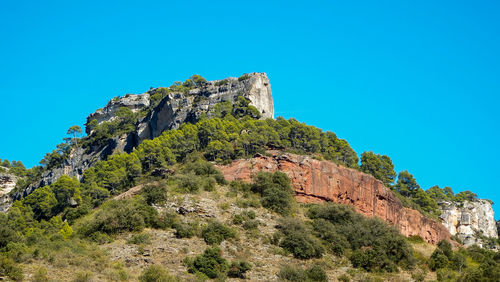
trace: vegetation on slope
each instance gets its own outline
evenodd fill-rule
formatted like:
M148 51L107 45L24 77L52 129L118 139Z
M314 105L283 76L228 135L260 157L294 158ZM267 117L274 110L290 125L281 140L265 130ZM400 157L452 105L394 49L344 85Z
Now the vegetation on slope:
M407 240L395 230L379 220L361 216L348 207L336 204L300 206L295 203L289 179L283 172L255 174L253 184L238 182L228 183L209 161L221 163L265 153L266 149L277 149L302 154L308 154L371 174L393 190L405 204L419 209L427 214L438 215L437 200L469 200L476 197L472 192L462 192L455 195L450 188L433 187L425 192L409 172L403 171L396 175L392 161L389 157L366 152L361 155L361 166L356 154L345 140L339 139L333 132L325 132L292 119L260 120L258 112L241 96L236 103L224 102L215 107L214 118L203 118L195 124L184 124L179 129L167 131L157 138L145 141L131 153L115 154L86 171L81 183L76 179L64 176L51 185L40 188L14 204L8 214L0 214L0 273L18 281L24 276L20 265L34 262L51 265L59 263L65 258L76 265L93 258L97 271L113 280L127 280L126 271L120 266L114 267L112 261L95 245L109 243L130 232L138 234L128 242L140 245L148 242L148 238L138 233L146 229L173 230L175 237L185 240L201 239L207 246L205 251L194 256L186 256L184 263L187 270L200 278L246 277L246 273L252 269L252 264L244 260L227 261L219 246L224 242L237 240L243 231L254 237L263 223L255 219L254 209L263 208L278 219L273 233L261 239L275 247L279 254L303 261L319 261L326 257L346 258L350 266L367 272L388 273L403 271L417 272L438 271L438 279L486 280L497 279L498 256L488 251L472 249L452 251L442 242L430 258L416 256ZM94 125L93 134L82 139L77 139L82 130L75 126L68 130L69 139L41 161L42 166L28 170L19 162L1 162L23 178L18 185L25 186L38 177L42 171L59 165L73 146L94 146L103 144L112 136L133 130L137 116L126 108L118 112L118 118L111 122ZM246 211L232 215L228 221L187 219L161 207L171 203L168 195L190 195L211 192L216 198L222 186L229 190L227 196L233 199L233 204ZM284 266L278 275L281 279L293 281L325 281L324 266L313 265L306 270L299 268L292 272L288 266ZM145 281L177 279L157 267L148 267L139 279ZM141 185L143 191L127 198L112 199L137 185ZM204 81L199 77L192 77L190 83L174 85L185 90ZM42 277L45 272L41 267L38 273ZM79 273L83 280L89 273ZM218 208L228 210L225 203Z

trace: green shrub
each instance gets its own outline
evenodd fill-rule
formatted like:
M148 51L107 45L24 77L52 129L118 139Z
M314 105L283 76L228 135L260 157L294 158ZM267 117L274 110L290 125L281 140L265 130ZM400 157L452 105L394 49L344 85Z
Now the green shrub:
M188 271L191 273L195 273L199 272L204 274L210 278L216 278L225 275L229 267L227 261L221 257L221 250L216 247L214 248L207 248L204 253L195 257L194 260L188 262Z
M75 280L74 278L73 282L91 282L92 280L93 274L90 272L78 272L76 275Z
M397 272L398 270L396 264L385 256L384 250L376 249L368 249L364 250L360 249L356 249L350 256L350 260L354 267L358 268L362 268L368 271L373 271L380 270L390 272Z
M308 212L308 216L313 219L313 227L316 235L328 244L335 254L341 254L346 252L344 251L350 248L353 252L350 258L354 266L363 268L368 271L376 271L380 270L390 272L397 271L397 265L407 269L411 269L416 261L410 246L407 241L398 231L381 220L377 218L367 218L355 212L352 207L331 203L326 204L311 206Z
M33 276L33 282L45 282L49 281L48 277L47 276L47 270L45 267L41 267L37 269Z
M230 266L229 269L228 273L228 277L245 279L245 273L250 270L252 268L251 264L245 261L233 261Z
M185 193L194 193L199 191L203 186L203 182L201 178L195 175L191 174L187 175L179 174L172 177L172 181L176 184L178 190Z
M291 183L287 175L279 171L272 173L260 171L254 178L254 183L251 187L251 190L262 195L261 202L262 206L283 215L287 215L291 214L293 201Z
M97 243L98 244L104 244L112 242L113 240L108 234L100 232L95 232L85 237L89 240Z
M308 280L313 281L324 282L328 282L328 277L326 273L323 268L322 268L318 265L313 265L313 266L306 270L305 272L308 279Z
M280 279L287 281L298 281L302 282L307 280L307 277L305 271L301 268L297 266L289 265L284 265L280 270L277 275Z
M109 201L104 204L95 212L79 223L77 229L79 234L86 236L88 236L96 232L100 232L108 234L113 234L128 231L142 231L143 228L148 227L154 227L158 222L158 212L139 198L132 198L134 199L118 200Z
M128 239L127 243L130 244L137 244L135 245L144 244L151 244L151 240L149 234L145 233L141 233L137 234L134 234Z
M219 244L223 241L229 238L233 238L236 236L236 232L232 229L221 223L217 221L212 221L206 226L202 229L202 237L205 241L206 243L210 245L215 244Z
M174 277L170 276L168 272L164 267L157 265L151 265L144 270L139 277L139 281L142 282L172 282L179 281Z
M317 237L325 241L331 250L335 255L341 255L345 254L346 250L349 249L350 245L344 235L340 234L338 230L335 225L328 221L321 218L313 220L313 225L314 233Z
M248 220L243 223L243 228L247 230L256 229L257 229L259 225L259 221L257 220Z
M281 221L278 227L283 236L280 241L279 246L288 251L292 253L296 258L303 259L318 258L323 255L324 250L321 244L318 240L314 238L310 235L310 231L301 221L294 219L285 219Z
M449 263L449 262L453 257L453 252L451 248L451 244L448 241L444 240L440 240L442 241L438 242L437 247L432 254L429 261L429 267L434 271L438 269L444 268L448 267Z
M254 211L252 210L247 210L249 211L245 211L241 214L244 216L249 219L255 219L256 217L256 215Z
M165 204L167 200L167 191L166 187L161 185L162 184L147 184L142 188L141 193L143 196L145 200L148 205L157 204Z
M237 225L241 225L244 221L244 217L240 214L235 214L233 217L233 221L232 219L233 224Z
M183 170L185 174L191 172L199 176L214 177L218 184L222 185L227 184L226 180L224 178L223 174L218 170L215 167L212 163L206 161L200 160L197 161L188 163Z
M186 223L182 222L183 223L178 223L174 224L175 232L175 236L178 238L190 238L196 235L198 231L198 222L190 222Z
M350 276L344 273L345 274L340 275L337 279L342 282L350 282L351 280Z
M7 276L14 281L22 281L24 277L23 270L23 269L16 264L13 260L0 255L0 276Z
M243 81L249 79L250 77L249 75L245 73L246 74L241 75L238 79L238 81Z

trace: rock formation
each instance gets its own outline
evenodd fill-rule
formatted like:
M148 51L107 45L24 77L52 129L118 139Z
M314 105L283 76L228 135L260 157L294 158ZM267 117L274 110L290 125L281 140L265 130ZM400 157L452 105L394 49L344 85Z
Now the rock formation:
M0 212L6 212L10 206L11 202L11 199L8 194L15 188L17 180L17 177L14 175L9 173L7 168L2 167L2 169L7 172L0 172Z
M462 203L458 202L440 202L439 205L441 212L441 217L443 224L449 231L451 235L455 235L462 241L465 246L469 246L475 244L482 246L484 242L481 237L498 238L498 233L491 202L487 200L475 200L473 201L466 201Z
M238 160L229 165L219 167L228 181L235 180L250 181L251 175L261 170L266 171L281 171L287 174L290 178L296 194L297 201L305 203L323 202L328 201L351 205L359 212L367 216L376 216L397 227L404 236L418 235L428 242L435 243L443 239L449 239L450 235L447 229L440 223L426 217L416 210L404 207L400 201L382 182L367 174L341 166L329 161L320 161L308 156L303 156L273 151L271 156L265 156L259 155L252 159L246 160Z
M161 88L152 88L148 92L136 95L130 94L112 99L104 108L98 110L87 117L86 132L91 133L88 123L95 119L99 123L111 121L116 118L115 112L122 107L126 107L135 112L146 111L147 115L138 121L133 132L112 138L106 144L88 149L77 147L70 152L69 158L64 161L63 165L44 172L40 180L21 192L12 195L13 199L18 199L29 194L36 188L51 184L64 174L80 179L84 171L100 160L104 160L110 155L116 152L130 152L144 140L154 138L160 135L163 131L177 128L182 124L188 122L196 122L201 115L205 114L209 116L217 103L225 101L236 101L239 95L249 99L251 103L261 114L263 118L273 118L274 110L272 94L268 77L265 73L250 73L245 75L245 79L229 78L222 80L204 82L201 86L191 89L187 93L179 92L171 92L154 106L149 98Z

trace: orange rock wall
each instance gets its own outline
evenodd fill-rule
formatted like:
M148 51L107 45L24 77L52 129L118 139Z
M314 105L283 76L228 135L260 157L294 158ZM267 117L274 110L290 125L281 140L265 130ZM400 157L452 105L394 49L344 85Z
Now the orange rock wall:
M382 182L369 175L356 170L347 168L328 161L320 161L307 156L302 156L285 153L274 152L272 156L263 156L259 155L252 159L235 161L231 165L219 167L228 181L234 180L251 181L251 175L259 171L282 171L289 176L296 193L296 198L298 202L306 203L331 201L338 203L352 205L359 212L367 216L376 216L397 227L404 236L418 235L428 242L434 244L443 239L449 239L450 235L446 228L440 223L423 216L419 211L404 207L392 191L384 186Z

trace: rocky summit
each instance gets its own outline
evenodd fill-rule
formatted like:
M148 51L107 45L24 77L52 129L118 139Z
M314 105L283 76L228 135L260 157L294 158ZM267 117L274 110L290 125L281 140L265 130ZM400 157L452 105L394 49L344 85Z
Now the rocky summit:
M163 87L153 88L142 94L128 94L122 97L117 97L108 102L105 107L94 112L87 117L86 130L87 134L92 134L92 129L97 125L115 120L117 110L125 108L129 109L134 113L143 112L145 116L138 120L133 131L110 138L104 144L94 145L89 148L76 147L72 149L68 156L61 165L44 172L40 179L22 191L16 193L11 197L18 199L29 194L36 188L52 184L63 175L67 175L81 179L85 170L94 165L97 161L104 160L111 154L119 152L130 152L144 140L157 137L166 130L175 129L184 123L194 123L203 115L210 117L216 104L226 101L235 102L239 96L249 100L254 107L258 110L262 118L274 118L274 108L270 82L266 74L253 72L242 76L238 78L230 77L222 80L206 81L188 89L178 91ZM155 97L160 97L159 101L153 101Z

